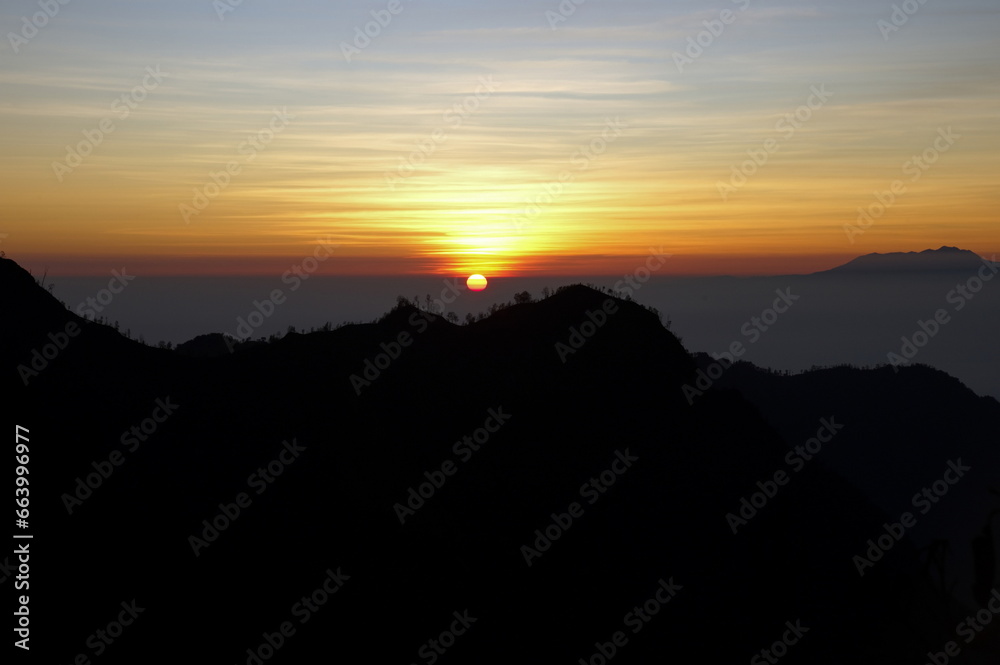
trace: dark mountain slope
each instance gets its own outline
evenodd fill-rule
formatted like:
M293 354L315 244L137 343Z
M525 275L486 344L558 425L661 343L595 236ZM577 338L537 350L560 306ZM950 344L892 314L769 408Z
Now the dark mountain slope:
M1000 449L997 445L1000 403L990 397L978 397L952 376L925 366L903 367L896 373L890 366L874 370L839 367L785 376L757 368L747 363L737 363L718 380L717 387L734 389L758 407L764 416L792 446L808 437L811 424L821 417L834 415L846 425L842 434L818 456L818 462L848 480L890 516L912 507L911 495L940 478L951 460L960 459L973 469L943 497L926 507L926 515L911 535L919 546L928 547L935 539L949 541L948 578L958 597L971 604L976 596L972 543L1000 503L994 490L1000 490ZM699 360L706 365L709 359L699 355ZM980 587L979 596L989 591Z
M134 344L93 323L26 386L15 383L10 417L32 429L32 518L38 577L31 591L38 649L55 662L71 662L77 652L95 656L87 637L116 617L120 601L134 599L147 610L100 657L100 662L173 661L180 649L196 648L203 662L257 662L247 656L289 620L296 631L277 650L283 662L310 662L364 652L375 662L432 662L421 646L440 636L464 610L478 620L440 657L451 662L585 662L622 630L629 642L616 648L615 662L746 660L781 638L786 621L800 620L809 633L789 651L787 662L915 662L950 638L958 617L954 604L939 600L912 544L905 539L862 579L851 561L884 522L883 511L851 485L818 464L801 471L734 535L725 517L778 469L787 444L749 401L732 391L711 391L689 407L680 387L695 380L696 362L648 310L617 299L601 326L588 327L609 296L578 286L540 302L507 308L479 323L461 327L411 308L399 307L377 323L288 338L218 357L198 359ZM4 357L9 378L37 335L76 317L55 310L34 283L7 281L19 309L1 327L22 346ZM350 577L324 606L303 616L294 606L337 570ZM117 452L125 460L78 505L66 499L78 482ZM625 616L654 596L662 581L677 594L636 633ZM126 432L156 412L157 403L178 405L137 445ZM235 518L218 517L242 493L250 499ZM22 322L51 309L45 324L24 332ZM401 509L423 484L426 498ZM260 481L270 464L273 483ZM478 450L462 439L479 436ZM217 537L205 526L217 519Z

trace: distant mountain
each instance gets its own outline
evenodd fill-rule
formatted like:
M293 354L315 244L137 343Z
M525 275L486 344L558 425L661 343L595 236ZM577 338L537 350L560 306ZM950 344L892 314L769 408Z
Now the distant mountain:
M951 510L928 512L921 528L912 532L915 544L926 551L937 545L947 545L948 554L939 561L941 578L968 602L986 603L995 583L1000 581L995 574L996 555L982 559L976 552L977 536L986 531L1000 506L1000 449L996 444L996 428L1000 420L1000 403L989 397L975 397L959 381L938 370L917 364L897 373L888 367L870 371L844 366L791 374L774 372L741 362L731 366L715 384L719 389L734 389L757 407L791 445L804 441L813 423L824 417L834 417L845 426L835 445L828 446L817 456L822 465L849 481L890 516L918 489L940 476L950 460L959 457L976 471L940 500L955 502ZM700 366L706 369L715 361L708 355L696 354ZM998 544L990 542L991 551Z
M944 246L936 250L930 249L919 252L874 253L861 256L845 264L824 272L829 273L896 273L919 272L957 272L974 273L985 260L974 252L953 247Z
M828 366L848 363L859 366L883 364L906 349L909 361L943 369L979 394L1000 397L1000 346L995 341L1000 335L1000 264L985 262L973 252L947 247L936 250L893 254L873 254L859 258L839 268L813 274L732 278L667 278L651 281L641 290L641 300L665 312L674 321L673 329L691 350L720 353L736 342L743 342L746 353L740 358L761 367L800 371L815 366ZM786 312L769 311L779 291L798 297ZM945 322L936 329L927 322L937 315ZM758 324L763 314L774 318Z
M320 662L349 644L362 644L371 662L562 663L738 662L780 650L786 663L915 663L940 650L975 606L934 571L939 552L920 549L936 523L922 517L911 533L894 527L920 485L933 485L949 460L982 450L999 407L944 376L928 371L861 370L834 385L853 392L849 399L825 386L830 377L757 377L752 369L716 370L692 357L652 311L585 286L568 287L541 301L502 307L482 321L462 326L402 303L378 321L220 351L224 339L207 337L179 353L140 345L67 311L14 264L0 263L0 284L8 303L0 328L4 340L5 422L30 428L32 549L31 624L40 627L32 646L45 662L73 662L80 652L110 663L152 662L181 634L198 649L198 662ZM959 484L931 517L974 524L985 507ZM837 447L871 452L878 465L879 493L838 466ZM962 654L968 663L995 663L1000 650L995 632L981 634ZM819 435L829 448L799 469L788 461L789 450ZM132 626L107 628L133 602L144 609ZM981 478L991 477L991 459L964 459ZM996 554L980 546L978 571ZM78 335L60 337L68 324L79 325ZM39 351L38 374L24 374Z
M200 335L177 346L175 350L178 355L194 358L209 358L227 355L233 352L234 348L240 342L221 333L209 333L211 334Z

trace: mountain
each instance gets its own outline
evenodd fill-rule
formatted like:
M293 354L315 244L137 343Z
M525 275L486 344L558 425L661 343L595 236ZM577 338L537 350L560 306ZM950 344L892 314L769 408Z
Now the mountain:
M208 338L191 355L143 346L67 311L11 262L0 262L0 281L10 304L1 325L9 422L29 428L30 448L33 648L50 662L72 662L81 653L105 663L170 660L180 635L204 662L314 662L362 644L374 662L536 663L571 662L730 662L780 650L786 663L913 663L956 639L955 626L978 607L938 583L917 540L906 532L882 553L873 549L900 515L825 459L793 472L784 460L804 431L857 445L890 449L900 465L924 460L928 443L892 429L900 419L873 407L840 430L818 397L806 412L780 408L788 384L760 382L773 399L765 404L712 377L650 310L588 287L570 286L541 301L503 307L482 321L461 326L403 303L374 323L287 337L221 354ZM913 418L935 421L934 457L961 456L997 407L956 383L917 370L906 374L908 394L927 393ZM994 631L961 648L968 663L994 662L1000 650ZM852 386L873 401L903 384L881 382L879 371L859 374ZM972 508L958 491L935 509L944 517ZM34 375L21 373L39 349L46 362ZM975 424L945 437L944 420ZM856 556L879 559L860 576ZM938 394L948 412L933 412ZM901 502L914 491L906 477ZM62 340L68 323L81 329Z
M950 272L973 273L980 268L985 260L972 251L960 249L956 247L943 246L936 250L929 249L919 252L872 253L858 257L842 265L825 272L836 273L905 273Z
M740 359L762 367L793 371L832 365L876 366L906 357L906 364L925 364L945 371L979 394L1000 398L1000 346L995 341L1000 331L1000 267L966 250L944 248L937 250L861 257L839 268L813 274L738 278L667 278L647 283L637 297L661 310L674 321L673 329L690 349L717 354L739 341L746 352ZM771 310L778 292L788 294L793 303L786 311Z
M767 422L773 424L786 442L804 440L814 422L823 417L835 417L845 426L835 445L826 447L819 458L822 464L855 486L887 514L895 514L914 492L941 476L949 461L958 458L973 469L961 482L927 508L926 517L910 534L918 548L931 548L947 543L949 555L940 561L939 581L970 604L987 602L996 576L991 568L995 559L977 561L975 541L990 525L1000 504L1000 479L994 471L1000 468L1000 450L996 445L996 428L1000 420L1000 402L988 397L973 397L962 383L941 371L919 364L896 372L890 366L870 371L844 366L787 375L740 362L731 366L715 384L718 389L735 391L756 406ZM707 369L715 360L704 354L695 355L700 367ZM951 510L937 511L948 502L958 502Z

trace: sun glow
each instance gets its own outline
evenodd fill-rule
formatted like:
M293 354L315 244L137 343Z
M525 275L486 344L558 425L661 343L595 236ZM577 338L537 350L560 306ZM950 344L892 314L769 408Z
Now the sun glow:
M481 232L466 232L454 235L448 234L444 240L435 239L435 246L429 248L423 253L433 259L434 272L442 271L464 275L485 272L495 275L502 275L516 272L520 262L522 239L500 233L495 229L488 229Z

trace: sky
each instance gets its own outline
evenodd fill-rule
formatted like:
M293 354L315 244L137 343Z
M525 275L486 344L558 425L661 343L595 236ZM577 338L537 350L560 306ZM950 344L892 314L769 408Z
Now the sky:
M319 269L329 275L446 275L529 276L622 273L666 252L671 274L782 274L824 270L860 254L957 246L988 256L1000 249L998 206L1000 7L994 0L912 0L899 4L854 0L829 2L574 0L380 0L368 1L164 0L5 0L0 11L0 118L5 126L0 162L0 250L27 267L54 275L103 275L120 265L148 275L278 275L325 247L336 247Z

